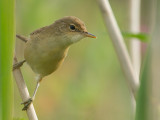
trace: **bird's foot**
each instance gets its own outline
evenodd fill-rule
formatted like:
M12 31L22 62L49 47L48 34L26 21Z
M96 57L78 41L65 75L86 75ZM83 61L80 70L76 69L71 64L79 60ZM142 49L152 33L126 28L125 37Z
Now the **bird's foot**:
M27 110L32 102L34 101L32 100L34 99L30 98L28 100L20 104L24 104L24 106L22 110L23 111Z

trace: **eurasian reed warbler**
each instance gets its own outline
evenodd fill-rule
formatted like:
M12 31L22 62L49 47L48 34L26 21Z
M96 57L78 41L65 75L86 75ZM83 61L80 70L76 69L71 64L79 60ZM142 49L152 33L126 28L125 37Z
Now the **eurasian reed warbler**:
M41 80L46 76L54 72L63 62L67 54L69 48L72 44L77 42L86 37L96 38L97 37L93 35L88 32L85 26L83 20L82 22L79 18L72 16L68 16L60 19L56 21L52 24L48 26L43 27L31 33L29 37L26 37L19 35L16 36L27 43L26 44L24 52L24 58L26 59L14 65L13 69L15 69L21 66L25 61L29 65L36 75L37 84L34 92L32 98L31 98L22 104L24 104L24 108L21 110L26 110L34 99Z

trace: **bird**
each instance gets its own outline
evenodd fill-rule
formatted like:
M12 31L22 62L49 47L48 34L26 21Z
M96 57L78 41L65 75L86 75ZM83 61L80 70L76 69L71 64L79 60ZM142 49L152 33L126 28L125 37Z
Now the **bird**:
M58 69L62 64L67 55L70 46L84 38L88 37L92 38L96 38L96 36L88 32L85 25L83 21L78 18L74 16L67 16L57 20L52 24L41 28L36 30L29 35L29 37L27 37L20 35L16 35L16 37L22 40L26 43L24 51L24 60L13 65L13 69L15 69L19 68L26 62L31 68L36 75L36 80L37 82L36 87L34 91L33 96L26 101L21 104L24 104L24 108L21 110L27 110L28 108L35 98L36 93L39 87L40 83L44 77L49 75Z

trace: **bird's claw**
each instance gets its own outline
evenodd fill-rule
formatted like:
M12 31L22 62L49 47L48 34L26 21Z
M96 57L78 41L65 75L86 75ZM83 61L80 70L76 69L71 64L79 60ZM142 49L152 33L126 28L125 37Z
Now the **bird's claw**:
M33 102L32 98L29 98L28 100L20 104L24 104L24 106L22 110L23 111L27 110L32 102Z

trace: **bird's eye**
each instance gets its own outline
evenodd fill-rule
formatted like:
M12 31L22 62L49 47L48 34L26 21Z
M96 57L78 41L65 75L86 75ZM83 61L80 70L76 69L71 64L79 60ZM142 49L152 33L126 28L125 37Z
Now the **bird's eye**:
M75 30L76 29L74 25L70 25L70 29L73 30Z

